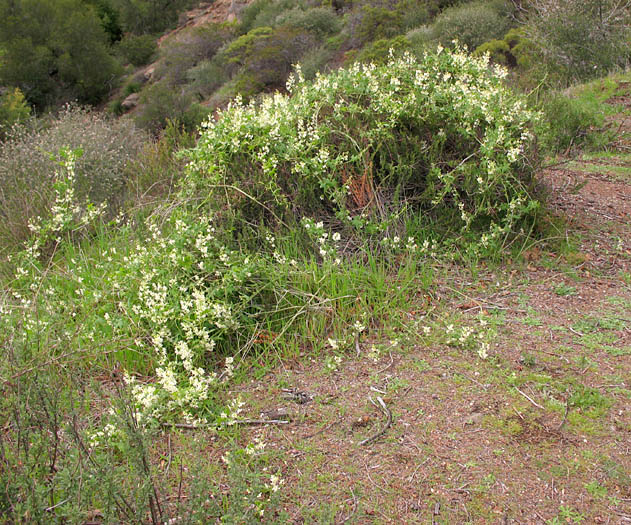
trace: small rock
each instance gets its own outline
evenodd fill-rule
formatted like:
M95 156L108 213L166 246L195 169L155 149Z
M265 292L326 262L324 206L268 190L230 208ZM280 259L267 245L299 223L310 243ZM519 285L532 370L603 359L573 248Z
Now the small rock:
M121 105L124 110L128 111L132 109L137 106L139 101L140 95L137 93L132 93L124 99Z

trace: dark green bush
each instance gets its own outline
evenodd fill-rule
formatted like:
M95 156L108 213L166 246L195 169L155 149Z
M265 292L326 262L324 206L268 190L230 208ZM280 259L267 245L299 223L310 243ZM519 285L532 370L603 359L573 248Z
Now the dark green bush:
M504 2L488 2L476 1L459 6L451 7L443 11L436 19L432 27L434 37L444 46L451 46L453 41L455 40L473 50L488 40L500 38L507 32L511 24L511 20L507 15L507 9Z
M260 27L274 27L276 24L276 18L286 12L302 4L297 0L256 0L244 8L241 14L241 23L239 27L239 32L243 34L250 32L253 29Z
M120 14L120 23L124 30L136 34L154 34L159 33L172 26L176 23L181 12L195 3L193 0L110 0L111 4Z
M315 78L316 73L325 71L334 54L334 52L329 46L323 45L308 51L301 57L300 62L304 78L309 80Z
M187 87L188 91L193 93L202 99L206 99L229 79L225 66L219 60L204 60L186 72L186 76L188 85Z
M349 18L348 27L350 33L349 46L356 48L360 47L368 42L381 39L386 39L395 37L403 30L404 24L404 15L400 12L385 7L377 6L376 7L368 4L352 12Z
M117 45L118 51L127 62L137 67L142 66L149 63L157 49L156 39L150 35L140 35L140 36L129 34L124 37Z
M275 23L280 26L286 26L311 32L320 40L337 33L342 29L342 19L329 9L319 7L305 10L295 8L284 13L278 16Z
M40 109L66 100L78 99L82 102L93 104L99 102L109 93L121 71L119 64L110 53L110 43L94 7L85 4L80 0L0 0L0 48L4 51L0 63L0 85L19 87L29 102Z
M181 88L175 87L170 85L166 82L156 82L143 89L140 96L140 103L135 115L135 121L138 126L155 134L164 127L169 119L176 120L182 120L192 102L192 98L183 92Z

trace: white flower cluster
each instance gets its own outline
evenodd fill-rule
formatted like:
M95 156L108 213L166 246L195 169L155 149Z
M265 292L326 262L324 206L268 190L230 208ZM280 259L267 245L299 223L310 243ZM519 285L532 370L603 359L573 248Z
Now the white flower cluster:
M481 215L493 218L489 231L510 231L513 225L529 208L527 188L522 187L518 177L509 176L524 166L533 137L529 129L539 115L527 109L523 101L511 93L502 81L507 71L497 66L490 69L488 56L474 57L462 50L448 51L439 49L437 54L427 54L419 61L410 54L392 59L384 66L357 64L305 83L299 69L288 80L287 88L291 96L276 94L245 106L238 99L227 108L217 120L207 123L196 148L187 152L189 163L185 187L193 193L201 186L219 186L229 180L238 183L239 171L233 163L251 159L260 169L262 185L277 198L276 204L288 207L289 203L278 176L289 173L302 178L296 186L319 188L321 200L334 205L339 218L353 219L349 203L361 201L368 175L366 159L377 145L396 136L402 122L435 132L429 141L426 137L421 148L428 162L425 187L432 189L431 203L457 207L464 231ZM452 163L444 162L453 141L467 145L469 155ZM511 195L524 195L509 211L500 206L511 199ZM370 123L366 129L354 130L346 128L349 121ZM392 180L396 180L398 168L394 167Z
M487 359L491 348L491 344L496 336L495 330L489 327L488 323L483 317L479 317L477 327L467 325L457 328L452 324L448 324L445 329L448 344L463 349L474 349L481 359Z
M233 313L231 303L226 301L222 286L231 286L249 275L247 258L243 264L236 264L237 254L232 253L216 239L215 230L210 219L189 223L180 218L172 221L174 226L170 233L164 233L154 226L149 228L150 238L147 242L139 243L134 251L125 258L128 264L126 276L130 273L140 276L129 313L124 306L122 312L132 316L134 323L146 327L148 334L146 342L137 341L140 350L151 352L156 363L155 383L143 384L130 379L131 388L138 407L147 416L157 418L176 413L188 420L198 420L211 391L222 381L228 380L234 374L234 360L230 356L226 358L223 372L219 374L206 367L216 347L217 339L237 328L238 322ZM229 424L232 410L229 406L228 413L221 416L222 422ZM125 281L114 285L123 293Z

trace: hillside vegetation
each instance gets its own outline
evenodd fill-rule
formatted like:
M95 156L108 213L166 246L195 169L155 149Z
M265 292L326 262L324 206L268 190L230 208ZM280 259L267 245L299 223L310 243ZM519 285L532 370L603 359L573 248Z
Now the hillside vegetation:
M629 6L619 2L554 0L453 2L401 0L397 3L312 3L266 0L231 5L235 20L174 26L190 3L155 0L0 1L6 27L0 28L0 81L6 88L0 102L0 341L4 352L0 361L0 523L549 523L611 522L631 516L630 440L631 276L629 161L631 96ZM194 11L212 17L228 6L219 2Z

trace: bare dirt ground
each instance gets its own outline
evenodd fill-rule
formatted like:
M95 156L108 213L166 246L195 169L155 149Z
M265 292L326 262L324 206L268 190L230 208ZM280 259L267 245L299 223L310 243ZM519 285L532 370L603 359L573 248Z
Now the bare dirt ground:
M347 354L335 371L305 357L282 365L262 378L239 386L249 416L291 419L287 424L245 428L242 439L262 438L272 448L282 452L283 505L293 523L428 523L432 524L631 523L631 158L630 121L623 113L615 118L621 132L610 154L585 155L545 170L541 176L549 190L549 208L564 221L558 230L558 250L545 242L524 254L525 262L480 271L476 276L450 267L438 272L432 291L390 327L372 328L359 339L359 354ZM471 349L448 343L449 333L467 327L486 335L491 328L489 357L484 361ZM220 439L210 446L209 457L220 457ZM303 395L287 395L287 389Z

